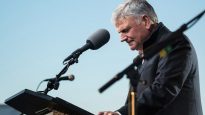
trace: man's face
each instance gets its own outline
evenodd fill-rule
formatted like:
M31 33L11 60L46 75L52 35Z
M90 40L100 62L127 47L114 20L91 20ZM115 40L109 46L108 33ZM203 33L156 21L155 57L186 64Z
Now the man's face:
M122 19L121 19L117 21L115 25L116 27L116 29L120 35L120 37L122 42L125 41L127 42L131 50L142 50L142 47L143 43L148 37L150 33L149 29L148 29L146 24L148 23L144 22L147 20L140 19L142 20L138 23L134 17L127 17Z

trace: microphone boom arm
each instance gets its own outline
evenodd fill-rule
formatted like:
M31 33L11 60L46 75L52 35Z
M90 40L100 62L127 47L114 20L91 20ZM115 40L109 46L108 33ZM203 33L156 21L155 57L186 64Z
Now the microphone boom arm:
M77 63L78 59L77 61L77 58L74 58L70 59L68 63L67 62L63 69L59 72L60 73L56 75L55 80L48 81L48 83L46 89L44 90L44 94L46 94L53 89L57 90L59 87L59 80L58 80L62 75L66 73L70 65L75 64L73 63Z
M183 32L190 28L204 15L205 11L205 10L203 11L195 17L188 22L184 24L178 29L166 37L167 38L163 40L157 44L155 44L149 47L144 50L144 57L142 58L147 59L148 59L153 56L153 55L157 53L165 47L171 43L174 43L172 42L178 39L174 39L172 38L177 38L177 36L181 35Z

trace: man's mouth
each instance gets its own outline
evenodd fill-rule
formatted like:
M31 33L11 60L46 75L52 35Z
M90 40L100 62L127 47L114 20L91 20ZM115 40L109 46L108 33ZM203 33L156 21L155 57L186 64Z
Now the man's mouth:
M134 41L132 40L126 42L130 45L132 45Z

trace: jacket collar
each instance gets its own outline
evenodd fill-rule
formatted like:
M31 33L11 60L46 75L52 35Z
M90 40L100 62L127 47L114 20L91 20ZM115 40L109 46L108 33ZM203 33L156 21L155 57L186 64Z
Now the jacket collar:
M144 42L143 46L143 50L144 50L148 47L156 43L161 39L162 39L164 35L167 35L165 34L170 32L170 31L167 27L166 28L162 22L161 22L159 23L158 24L155 30L150 37L149 39L148 37L148 40Z

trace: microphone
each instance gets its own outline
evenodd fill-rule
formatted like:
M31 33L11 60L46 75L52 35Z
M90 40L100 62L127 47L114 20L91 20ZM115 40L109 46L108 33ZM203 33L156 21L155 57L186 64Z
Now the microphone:
M80 48L76 50L70 55L65 59L64 59L63 63L71 59L71 58L75 58L77 57L83 52L89 49L96 50L98 49L108 42L110 38L110 36L109 32L105 29L100 29L94 33L86 40L86 44Z
M68 80L73 81L75 78L73 74L70 75L61 77L56 81ZM57 79L55 78L50 78L43 80L44 81L55 81Z

